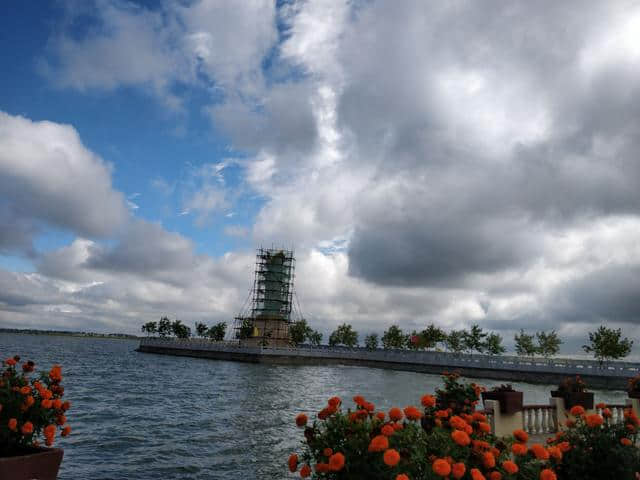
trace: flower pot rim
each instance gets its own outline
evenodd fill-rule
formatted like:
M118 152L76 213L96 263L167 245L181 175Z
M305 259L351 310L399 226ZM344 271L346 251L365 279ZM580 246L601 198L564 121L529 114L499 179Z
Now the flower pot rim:
M39 447L32 446L24 447L24 453L20 453L16 455L8 456L0 456L0 461L7 459L22 457L29 457L36 456L44 454L50 454L59 452L64 453L64 449L57 447L47 447L37 446Z

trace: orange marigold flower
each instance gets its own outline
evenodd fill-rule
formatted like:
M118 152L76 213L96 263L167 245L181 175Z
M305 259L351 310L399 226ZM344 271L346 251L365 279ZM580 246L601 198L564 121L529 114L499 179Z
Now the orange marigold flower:
M467 426L468 425L466 421L459 416L455 415L450 418L449 422L452 428L453 428L461 430L465 430Z
M362 406L366 411L371 413L375 410L375 406L373 403L369 402L364 402L364 404Z
M378 420L383 421L385 420L386 416L387 415L383 412L379 411L378 413L377 411L375 415Z
M509 460L502 462L502 467L507 473L511 475L516 474L519 470L519 469L518 465L514 462L510 460Z
M63 425L65 422L66 424L66 416L62 415L61 415L56 418L56 423L59 425Z
M15 366L17 362L12 358L10 358L5 360L5 363L10 366Z
M27 408L31 407L35 402L35 400L33 396L32 395L28 395L25 400L25 404Z
M571 428L575 426L576 424L576 422L574 420L568 419L565 423L568 428Z
M398 452L394 449L389 449L384 452L383 459L384 463L389 466L392 467L396 466L398 464L400 460L400 456Z
M436 403L436 400L434 396L430 395L423 395L421 399L421 404L425 407L430 408L435 407Z
M403 417L403 413L401 409L397 407L394 407L389 410L389 416L391 420L396 421L400 421Z
M549 459L549 452L545 449L543 445L539 444L533 444L530 448L530 450L538 460L545 460Z
M432 465L432 470L438 475L444 477L448 476L451 472L451 466L446 460L442 459L436 459Z
M364 397L360 395L357 395L353 397L353 401L358 405L362 405L365 401Z
M42 408L46 409L50 409L52 406L52 401L49 399L43 399L41 403Z
M68 436L71 432L71 427L67 425L63 428L61 436L62 435L64 437Z
M53 437L55 434L56 430L56 426L53 424L48 424L44 429L44 435L47 437Z
M598 414L592 414L586 416L586 423L589 427L593 428L601 426L604 422L604 420L602 416Z
M608 408L604 408L602 411L602 416L605 418L610 418L612 417L612 413L610 409Z
M410 480L408 476L409 475L403 474L398 474L395 480Z
M388 438L384 435L376 435L371 441L368 447L368 452L378 452L387 450L389 447L389 443Z
M53 392L50 390L46 389L42 389L40 392L41 396L45 399L51 399L53 395Z
M597 404L596 403L596 408L599 409L603 409L607 407L606 403L602 402L601 402Z
M302 427L306 425L308 420L308 416L303 413L301 413L297 415L295 420L296 424L298 427Z
M447 410L439 410L435 412L435 416L439 418L448 418L449 416L449 411Z
M579 405L576 405L572 407L569 412L572 416L580 416L584 414L585 412L585 408Z
M60 381L62 380L61 367L58 365L54 365L51 369L49 373L49 376L51 380L56 381Z
M520 429L517 429L513 431L513 435L516 439L516 440L520 442L525 443L529 440L529 435L524 430Z
M478 428L481 432L486 433L490 433L491 431L491 427L488 423L484 422L479 422L478 424Z
M315 465L316 472L321 473L326 473L330 471L328 463L319 463Z
M297 469L298 461L298 457L296 453L290 455L288 461L288 465L290 472L294 473Z
M630 446L632 445L632 441L628 438L625 437L621 438L620 443L625 446Z
M512 451L515 455L520 456L526 455L527 451L527 448L525 444L521 443L516 443L512 445Z
M547 450L550 456L559 461L562 459L562 452L559 447L555 446L552 446L547 448Z
M484 467L488 469L493 468L494 468L496 463L495 460L493 453L489 452L485 452L482 459Z
M28 386L28 385L20 388L20 393L23 395L29 395L31 392L31 387Z
M466 446L470 444L471 440L469 436L466 432L459 430L454 430L451 434L451 438L453 439L455 443L461 446Z
M53 437L46 437L45 441L45 445L49 447L53 445Z
M557 476L553 470L546 468L548 469L543 469L540 473L540 480L557 480Z
M17 419L15 418L11 418L8 422L8 428L13 431L16 431L17 429Z
M459 462L452 465L452 474L455 479L461 479L464 475L466 471L466 467L464 463L460 462Z
M563 453L568 452L571 448L570 442L564 441L558 444L557 445L557 446L560 450Z
M489 475L489 479L492 480L502 480L502 474L498 471L492 471Z
M21 431L23 435L28 435L32 433L34 428L32 423L30 421L26 421L21 428Z
M328 447L323 449L323 454L325 457L329 457L333 454L333 450L330 448Z
M328 405L332 406L337 407L341 404L341 400L339 397L335 396L333 397L331 397L328 401Z
M393 428L395 431L400 430L402 430L404 428L402 423L396 423L398 422L391 424Z
M345 462L345 458L343 454L339 452L330 456L329 461L329 467L331 471L341 471L344 466Z
M53 400L53 407L56 409L61 409L62 405L62 401L58 398L57 398Z
M420 419L423 415L421 411L417 408L414 406L409 406L404 409L404 413L406 417L410 420L416 421Z
M394 434L395 431L393 427L392 426L387 424L388 425L384 425L381 430L381 433L386 436L390 436Z
M300 477L302 478L306 478L310 476L311 474L311 467L307 464L306 464L301 468L300 473Z
M71 405L71 402L67 401L64 401L62 405L62 409L66 411L66 410L70 409Z
M480 422L487 422L487 416L479 412L474 412L472 416L472 420Z
M486 480L485 476L479 470L475 468L472 468L470 472L472 479L473 480Z

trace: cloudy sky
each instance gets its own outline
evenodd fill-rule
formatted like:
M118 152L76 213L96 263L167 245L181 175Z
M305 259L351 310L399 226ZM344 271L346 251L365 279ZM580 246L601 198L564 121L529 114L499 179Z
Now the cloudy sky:
M250 287L256 246L282 245L296 248L297 290L303 313L326 336L337 324L348 321L363 335L396 324L410 330L434 322L449 330L476 323L502 334L510 344L515 330L557 329L565 340L565 353L584 343L587 331L603 323L621 328L633 339L640 333L640 43L640 3L631 1L594 2L356 1L186 1L63 0L47 2L2 2L0 20L0 327L138 332L140 324L164 314L192 323L230 320L241 308Z

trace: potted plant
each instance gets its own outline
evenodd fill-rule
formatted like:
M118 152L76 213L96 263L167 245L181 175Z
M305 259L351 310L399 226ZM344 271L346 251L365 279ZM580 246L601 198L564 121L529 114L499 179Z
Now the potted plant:
M594 403L594 396L593 392L587 392L587 385L578 375L574 377L567 377L559 386L557 390L551 392L551 397L563 398L565 402L565 408L569 409L575 405L579 405L588 410L593 409Z
M628 380L627 394L629 398L633 398L640 399L640 374Z
M31 360L20 365L20 356L15 356L3 361L0 379L0 477L15 480L55 480L63 455L63 450L52 447L56 433L61 430L61 436L67 436L72 429L66 424L66 413L71 403L62 400L64 389L61 384L62 377L60 365L53 366L48 373L42 372L39 376L32 375L36 366ZM40 443L40 438L44 438L45 448Z
M519 392L512 388L510 384L503 384L493 388L489 391L482 392L482 396L483 402L487 400L497 400L500 404L500 412L504 414L513 414L523 410L523 392Z

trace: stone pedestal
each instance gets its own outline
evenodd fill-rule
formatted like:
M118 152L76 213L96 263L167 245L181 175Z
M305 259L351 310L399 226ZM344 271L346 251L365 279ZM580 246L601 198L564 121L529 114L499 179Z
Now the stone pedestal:
M640 418L640 399L636 398L627 398L627 403L635 414L637 416Z
M502 414L500 410L500 403L496 400L485 400L484 403L485 409L489 410L493 410L493 415L491 425L493 434L499 437L507 436L512 434L514 430L523 428L523 415L522 411L511 414Z
M564 398L552 397L550 403L553 407L555 405L559 432L567 429L566 424L566 419L571 419L575 420L575 417L569 414L565 406L565 402ZM588 415L596 413L594 409L585 410L585 414Z

